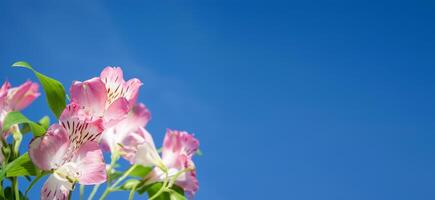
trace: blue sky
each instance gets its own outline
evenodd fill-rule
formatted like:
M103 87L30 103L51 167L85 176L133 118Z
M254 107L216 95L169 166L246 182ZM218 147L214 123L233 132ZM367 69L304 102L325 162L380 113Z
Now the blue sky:
M101 1L69 3L22 1L0 1L0 78L18 84L33 76L26 70L9 68L14 61L25 60L33 64L38 70L59 80L68 88L73 80L83 80L96 76L107 65L123 66L126 77L138 77L144 82L139 99L150 108L153 116L148 128L159 145L166 128L182 129L195 133L200 140L204 156L196 158L200 189L195 199L219 200L228 199L295 199L300 200L435 199L435 51L435 3L428 1L401 2L397 1L295 1L129 1ZM49 112L43 97L23 112L34 120ZM109 199L127 198L127 193L112 194ZM36 187L31 194L36 199L39 191Z

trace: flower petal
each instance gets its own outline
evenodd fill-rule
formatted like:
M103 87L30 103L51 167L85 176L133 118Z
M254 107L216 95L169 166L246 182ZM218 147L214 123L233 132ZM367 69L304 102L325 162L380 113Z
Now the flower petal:
M71 190L72 190L73 184L64 179L59 177L54 174L52 174L47 180L41 190L40 197L41 200L64 200L68 199L68 196Z
M123 146L121 150L126 150L123 153L125 158L131 162L133 162L135 156L133 154L137 151L137 146L145 141L149 134L143 127L147 124L150 118L150 114L147 108L142 104L136 104L131 110L127 117L117 123L114 127L106 128L103 134L102 139L102 146L104 150L110 151L114 151L119 150L119 143Z
M80 173L79 180L80 184L89 185L100 184L106 181L106 167L101 149L99 147L98 143L90 141L83 144L80 148L77 153L77 161L79 169L79 175Z
M180 131L167 129L162 150L162 158L168 167L181 168L183 164L179 162L179 156L185 156L189 159L191 159L198 149L199 145L199 141L192 135L184 131Z
M150 167L154 166L163 167L163 162L160 157L153 143L147 142L145 142L137 147L137 150L134 163L142 165L146 167Z
M188 168L192 169L192 170L185 173L178 177L175 183L177 185L183 188L183 190L189 195L187 196L193 197L193 196L197 191L199 187L199 183L197 178L196 175L196 170L194 164L191 160L186 157L184 161L184 168ZM180 160L182 160L181 157Z
M140 86L142 85L142 82L138 79L135 78L128 80L125 86L125 92L124 97L128 99L131 106L133 106L135 103L137 99Z
M106 86L108 97L108 103L110 104L120 97L125 97L129 101L129 105L132 106L134 105L137 97L139 88L142 84L140 80L136 79L132 79L127 82L124 81L122 68L118 67L113 67L107 66L101 73L100 77Z
M122 147L121 148L122 156L132 164L135 164L136 154L138 150L138 146L142 144L146 143L150 144L153 149L155 149L154 143L152 138L150 134L143 128L139 128L138 130L131 132L123 138L123 139L120 143Z
M64 157L69 145L69 141L67 133L64 128L57 124L53 124L47 131L45 135L34 139L30 144L29 149L29 155L34 164L41 169L46 170L50 170L58 168L62 164Z
M127 115L129 110L129 105L127 99L123 98L119 98L113 102L108 108L104 115L104 120L106 128L107 127L109 127L115 124L123 119L128 116Z
M108 104L110 104L116 100L117 99L124 96L124 86L125 82L123 78L123 72L121 68L117 67L112 67L108 66L101 72L100 77L103 82L104 83L107 90Z
M7 101L7 97L8 91L11 86L9 82L7 81L5 81L1 87L0 90L0 110L4 110L6 105L5 105Z
M71 97L71 101L81 106L82 106L92 114L96 116L102 116L105 110L106 106L107 97L106 88L103 82L98 78L93 78L83 82L75 81L70 89Z
M61 115L59 120L60 124L64 127L68 134L69 139L73 146L73 149L78 149L80 145L85 143L88 141L98 141L103 130L103 122L101 118L95 118L89 115L81 108L75 103L70 103L65 109Z
M34 83L30 81L26 81L26 82L19 86L8 90L8 101L7 103L11 110L18 111L23 109L33 102L34 99L40 95L40 93L38 93L38 84Z

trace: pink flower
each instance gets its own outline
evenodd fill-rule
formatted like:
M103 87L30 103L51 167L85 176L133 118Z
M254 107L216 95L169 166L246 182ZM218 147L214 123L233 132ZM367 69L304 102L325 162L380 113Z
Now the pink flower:
M77 105L73 103L66 107L59 119L59 124L52 125L44 136L36 138L30 143L29 152L30 157L35 165L41 169L47 171L51 171L54 173L48 178L41 191L41 199L67 199L69 193L73 188L76 182L85 185L91 185L103 183L106 179L106 175L105 164L102 152L97 142L103 130L102 125L102 119L89 116Z
M40 94L38 91L38 84L34 83L30 81L26 81L26 82L17 87L11 88L10 82L5 81L3 85L1 86L0 91L0 131L3 124L4 119L9 112L15 111L19 111L25 108L37 98Z
M130 109L135 104L137 97L139 88L142 84L140 80L136 79L132 79L126 82L123 78L123 73L121 68L117 67L106 67L101 73L100 77L93 78L83 82L75 81L70 89L71 97L72 97L71 101L85 108L87 112L94 116L103 117L105 127L109 127L124 118Z
M162 158L156 157L157 151L155 149L154 144L148 144L140 145L136 157L136 163L146 166L150 166L152 165L156 166L150 174L145 178L151 183L165 181L166 176L162 168L168 172L169 177L179 174L175 182L176 185L183 188L185 192L192 196L193 196L199 187L198 181L196 177L196 173L195 166L192 160L193 155L197 152L199 145L198 140L192 135L186 132L167 129L162 150ZM160 167L160 161L165 167Z
M131 110L126 117L115 125L109 128L105 129L103 133L102 140L103 148L112 152L120 152L123 157L132 163L134 162L135 156L137 150L137 146L144 143L148 141L152 141L150 134L144 129L150 118L150 113L148 109L142 104L136 104Z

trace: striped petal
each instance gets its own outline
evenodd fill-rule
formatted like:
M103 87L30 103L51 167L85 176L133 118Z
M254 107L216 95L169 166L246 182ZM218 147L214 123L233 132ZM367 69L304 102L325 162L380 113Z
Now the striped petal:
M132 79L127 82L124 81L122 68L118 67L112 67L108 66L101 72L100 77L106 86L108 97L108 103L110 104L120 97L124 97L129 101L129 105L132 106L134 105L136 100L139 88L142 84L140 80L136 79Z
M74 149L78 149L79 146L89 141L98 141L103 130L103 122L101 118L95 118L89 115L81 108L77 104L71 103L65 109L61 115L59 121L63 128L67 131L69 139Z
M67 180L54 174L52 174L47 180L41 190L40 197L41 200L64 200L68 199L68 196L74 185Z

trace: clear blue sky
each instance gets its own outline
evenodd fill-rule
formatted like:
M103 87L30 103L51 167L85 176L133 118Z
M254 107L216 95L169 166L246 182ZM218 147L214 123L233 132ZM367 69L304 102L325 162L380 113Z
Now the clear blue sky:
M27 70L9 68L14 61L27 60L42 72L58 79L68 88L73 80L82 80L95 76L107 65L122 66L127 77L138 77L144 82L139 99L149 107L153 115L148 128L160 145L165 128L183 129L195 133L200 140L204 156L196 158L200 187L196 199L207 200L240 199L349 200L386 200L435 199L435 3L428 1L330 1L281 2L277 1L141 1L133 2L100 0L69 3L22 1L0 1L0 79L7 79L16 84L33 77ZM31 108L24 111L33 120L48 112L44 98L39 98ZM126 198L127 193L114 194L109 199ZM35 199L39 191L35 188L32 193Z

